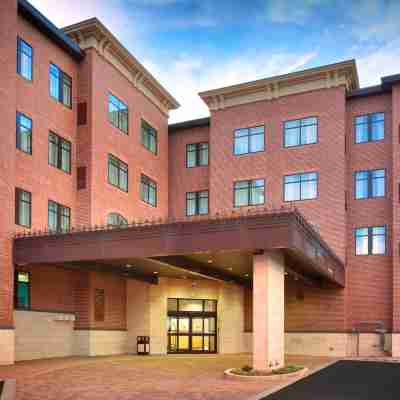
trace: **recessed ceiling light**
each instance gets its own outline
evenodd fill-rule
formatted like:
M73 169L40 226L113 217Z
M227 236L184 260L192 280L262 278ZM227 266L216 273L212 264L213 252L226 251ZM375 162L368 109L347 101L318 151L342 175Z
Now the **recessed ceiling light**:
M209 263L213 263L213 260L212 259L208 259L207 263L208 262Z
M133 266L130 264L126 264L126 268L130 268Z
M153 274L158 274L159 272L158 271L154 271Z
M233 269L232 267L227 267L226 269L230 271L234 270Z

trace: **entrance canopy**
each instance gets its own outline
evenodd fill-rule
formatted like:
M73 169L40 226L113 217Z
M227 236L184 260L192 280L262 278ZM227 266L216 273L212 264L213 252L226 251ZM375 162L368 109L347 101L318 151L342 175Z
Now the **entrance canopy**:
M19 265L50 264L117 272L130 277L156 283L158 276L178 276L183 277L187 274L212 279L231 281L244 285L251 285L252 267L252 256L266 250L280 249L284 254L287 272L311 282L321 283L325 282L341 286L345 286L345 277L344 264L335 254L296 208L282 208L275 210L266 209L251 213L188 218L181 220L169 219L137 222L119 227L107 226L83 227L66 233L44 232L34 232L16 235L14 241L14 264Z

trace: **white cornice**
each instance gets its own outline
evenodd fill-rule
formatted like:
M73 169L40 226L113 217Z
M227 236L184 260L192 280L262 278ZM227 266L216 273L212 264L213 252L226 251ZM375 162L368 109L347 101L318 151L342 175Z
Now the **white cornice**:
M316 90L334 87L343 86L348 90L353 90L359 87L358 75L354 59L342 62L278 76L240 84L202 92L198 94L208 106L210 110L218 110L233 106L264 100L270 100L284 96Z
M63 31L67 34L84 50L94 48L98 53L101 56L109 62L135 86L139 90L153 102L165 115L169 115L169 110L177 109L180 105L177 101L151 74L115 37L97 18L92 18L64 28Z

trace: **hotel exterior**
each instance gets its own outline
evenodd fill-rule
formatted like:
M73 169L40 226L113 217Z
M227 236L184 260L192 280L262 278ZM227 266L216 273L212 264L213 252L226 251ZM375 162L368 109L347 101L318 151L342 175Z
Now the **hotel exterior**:
M77 355L90 356L137 352L137 336L149 337L151 354L184 353L252 353L255 368L282 366L284 354L339 356L400 356L400 275L399 266L400 194L399 190L400 152L400 75L383 77L379 86L360 88L354 60L199 93L210 110L211 117L168 125L168 113L180 105L96 18L59 30L25 0L3 0L0 5L0 101L1 125L0 169L0 364L9 364L20 360Z

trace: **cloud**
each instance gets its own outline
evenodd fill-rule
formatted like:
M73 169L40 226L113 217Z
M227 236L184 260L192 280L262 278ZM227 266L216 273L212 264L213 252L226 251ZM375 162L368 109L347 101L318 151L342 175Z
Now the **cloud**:
M392 1L388 0L384 2L381 0L361 0L350 2L349 12L354 25L352 31L356 38L362 42L381 40L390 40L399 36L400 30L399 20L400 14L400 3L398 0Z
M366 54L357 58L357 62L361 87L362 86L366 86L375 85L380 83L380 78L384 76L395 74L399 72L400 58L400 39L395 39L387 44L375 49L371 50Z
M312 60L317 57L317 52L311 52L303 54L280 53L260 55L249 52L248 54L241 54L226 60L219 60L215 64L211 58L186 54L167 64L161 64L157 61L147 59L143 63L177 99L181 104L180 109L172 112L170 122L175 122L203 117L208 115L208 108L200 98L198 92L206 90L258 79L291 72L305 66Z
M271 22L282 23L291 23L302 24L309 20L323 5L333 4L328 0L281 0L277 1L269 0L265 7L265 15Z

